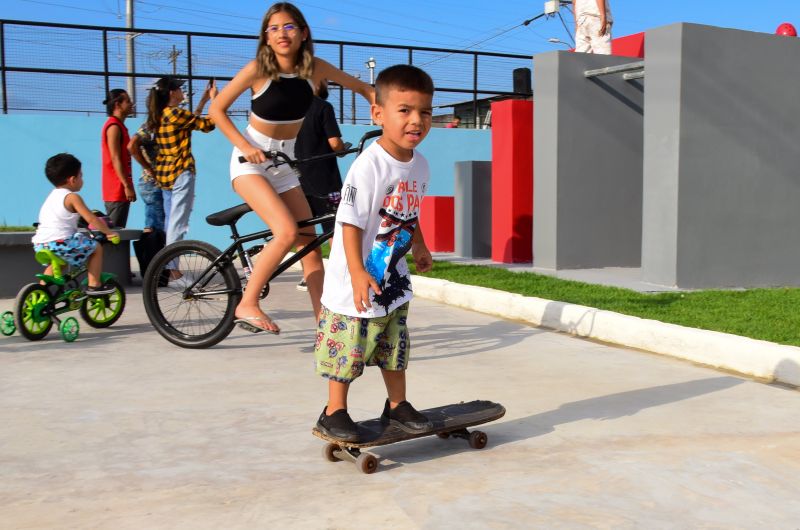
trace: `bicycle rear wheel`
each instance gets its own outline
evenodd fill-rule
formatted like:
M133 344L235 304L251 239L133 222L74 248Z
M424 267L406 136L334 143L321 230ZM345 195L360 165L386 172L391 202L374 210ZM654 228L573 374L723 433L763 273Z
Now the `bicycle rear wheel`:
M212 263L221 253L216 247L201 241L188 240L176 242L164 248L154 256L144 276L143 295L146 312L150 321L158 332L169 342L185 348L205 348L215 345L229 335L234 326L234 313L241 297L241 283L234 267L230 262L223 262L208 270Z
M106 281L103 287L114 287L114 292L108 295L94 296L87 297L82 303L80 307L80 315L89 325L95 328L105 328L110 326L119 320L125 307L126 297L124 289L120 283L114 279Z

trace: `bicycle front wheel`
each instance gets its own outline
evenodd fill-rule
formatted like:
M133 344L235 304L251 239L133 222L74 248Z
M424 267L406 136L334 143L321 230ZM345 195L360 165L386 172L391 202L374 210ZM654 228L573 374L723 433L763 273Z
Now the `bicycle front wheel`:
M53 324L50 314L52 310L51 297L45 287L36 283L32 283L23 287L16 296L14 311L17 327L23 336L29 340L34 341L40 340L48 334Z
M214 261L222 252L210 244L201 241L187 240L176 242L164 248L154 256L144 276L143 291L145 310L152 325L169 342L185 348L205 348L215 345L229 335L234 326L234 312L241 298L241 283L234 267L230 262L224 262L212 267Z

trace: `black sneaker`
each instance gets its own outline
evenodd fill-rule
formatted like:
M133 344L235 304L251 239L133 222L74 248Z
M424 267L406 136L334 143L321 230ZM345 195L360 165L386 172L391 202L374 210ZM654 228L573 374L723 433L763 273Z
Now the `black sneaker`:
M326 413L327 406L322 412L315 427L325 434L335 439L347 442L358 442L358 433L357 426L350 417L346 409L339 409L329 416Z
M395 409L391 409L389 399L386 399L383 413L381 417L381 421L384 425L389 424L396 426L405 432L413 434L423 433L432 429L434 424L425 416L416 410L409 402L405 401L400 402Z
M85 289L86 295L94 297L98 296L102 296L114 293L115 289L114 287L97 286L95 287L90 286Z
M296 289L299 291L307 292L308 290L307 284L305 280L306 279L302 279L296 286Z

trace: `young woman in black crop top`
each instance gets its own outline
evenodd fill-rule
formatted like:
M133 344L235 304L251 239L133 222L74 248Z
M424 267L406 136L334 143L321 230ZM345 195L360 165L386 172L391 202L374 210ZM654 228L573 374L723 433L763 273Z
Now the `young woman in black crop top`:
M231 176L233 188L274 232L275 237L260 254L247 287L235 313L239 324L249 331L279 333L279 328L258 306L260 292L274 271L293 246L306 244L314 238L300 234L296 221L311 217L311 211L300 186L297 173L286 165L274 169L261 150L277 149L294 157L294 141L301 127L304 116L321 81L326 78L362 95L369 103L374 103L374 89L369 85L345 73L313 55L311 32L301 12L292 3L280 2L269 7L262 22L256 58L243 67L212 103L209 115L234 146L231 161ZM316 250L302 260L304 274L316 319L321 309L320 300L324 275L321 254ZM241 133L225 113L235 100L249 88L253 95L248 128ZM239 163L238 156L244 156L246 163Z

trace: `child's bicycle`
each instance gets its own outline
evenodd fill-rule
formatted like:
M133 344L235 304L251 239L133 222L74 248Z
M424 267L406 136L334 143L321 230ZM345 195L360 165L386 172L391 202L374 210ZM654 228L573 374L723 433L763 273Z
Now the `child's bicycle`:
M0 317L0 331L7 336L11 335L18 329L23 336L31 341L42 340L56 323L63 339L69 343L78 338L79 328L78 320L71 316L62 320L58 317L66 312L78 310L84 321L94 328L104 328L112 325L119 319L124 309L126 300L124 288L116 279L114 274L103 272L101 276L102 286L114 289L110 294L89 296L85 291L88 284L86 264L71 272L63 272L66 262L51 251L45 249L37 252L35 256L37 261L43 265L52 265L52 275L38 274L34 275L45 284L37 282L25 285L19 292L15 300L14 311L6 311ZM99 242L107 240L103 234L88 232Z
M215 345L229 335L235 325L234 313L249 278L253 265L252 257L263 249L263 244L250 244L259 240L269 243L273 236L271 229L244 235L239 234L236 224L241 217L252 210L247 204L241 204L206 216L206 222L213 226L229 226L233 243L223 251L203 241L193 240L178 241L167 246L154 256L143 277L143 297L146 313L154 328L169 342L185 348L205 348ZM316 156L300 161L291 159L284 153L277 151L264 152L275 165L288 164L294 168L298 163L362 152L366 141L381 135L381 130L367 132L361 139L357 147L334 153ZM270 278L274 279L332 237L333 231L328 231L316 236L314 240L292 256L282 262ZM333 208L328 213L298 222L300 228L314 227L335 219L335 209L339 196L337 192L328 197ZM269 294L269 282L260 294L262 299Z

